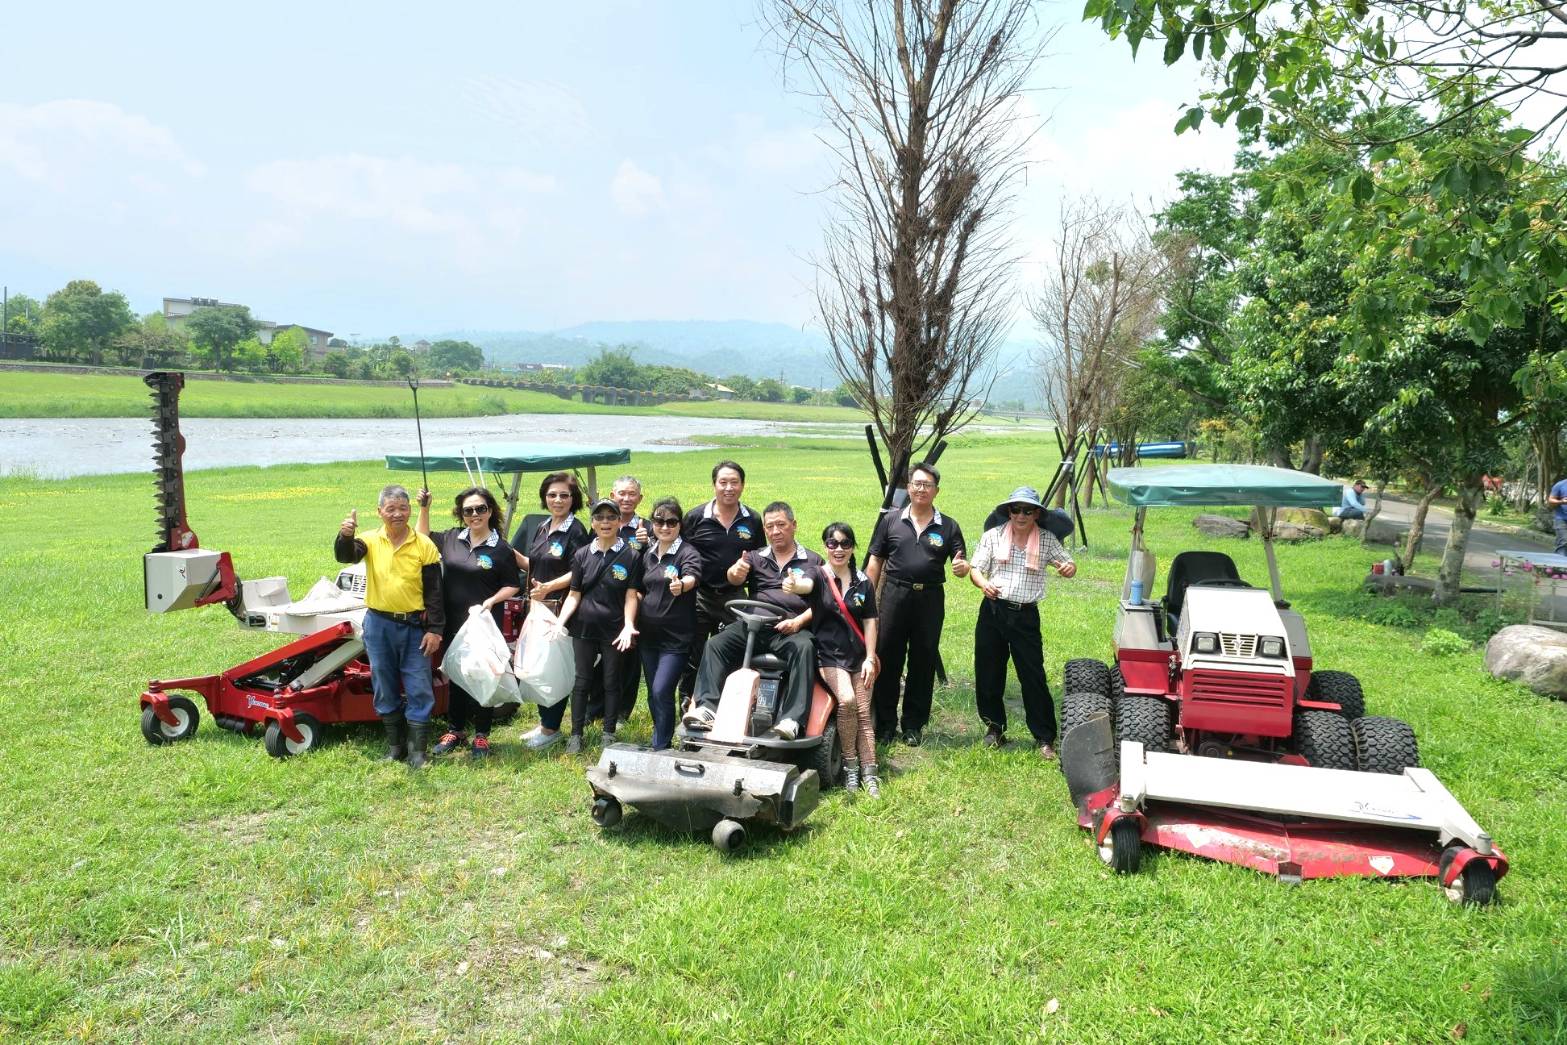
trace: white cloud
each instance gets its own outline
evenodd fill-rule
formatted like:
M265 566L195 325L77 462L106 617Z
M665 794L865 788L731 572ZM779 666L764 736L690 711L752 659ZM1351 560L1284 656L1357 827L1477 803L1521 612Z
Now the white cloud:
M1176 174L1190 168L1228 173L1232 168L1237 139L1232 127L1209 127L1177 136L1172 129L1181 110L1170 102L1152 99L1124 108L1113 110L1078 132L1063 132L1051 126L1034 139L1028 156L1047 182L1055 182L1071 194L1090 192L1105 198L1167 199L1177 188Z
M527 144L537 146L577 146L590 136L591 126L586 107L577 94L564 85L549 80L521 79L505 76L482 76L466 79L462 85L464 100L470 110L520 133Z
M665 204L663 185L658 177L643 169L630 160L622 160L610 185L610 197L620 212L629 216L641 216L663 208Z
M111 103L80 99L62 99L31 105L0 103L0 169L50 189L63 190L78 186L101 172L114 172L121 178L140 178L144 184L162 188L170 178L199 178L205 173L205 166L185 154L170 130Z

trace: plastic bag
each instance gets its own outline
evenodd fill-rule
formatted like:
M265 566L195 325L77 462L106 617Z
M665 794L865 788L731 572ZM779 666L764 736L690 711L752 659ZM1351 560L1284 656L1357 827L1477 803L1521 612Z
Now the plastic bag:
M543 602L533 601L530 606L517 643L513 668L522 700L549 707L558 704L570 694L575 680L575 661L571 639L553 612Z
M450 643L442 662L442 669L448 680L461 687L481 706L493 707L506 703L518 703L521 698L516 678L512 675L508 645L490 613L476 606Z

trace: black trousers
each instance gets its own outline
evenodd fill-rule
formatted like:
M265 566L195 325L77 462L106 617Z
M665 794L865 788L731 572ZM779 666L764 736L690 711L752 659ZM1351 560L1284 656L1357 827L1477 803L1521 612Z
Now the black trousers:
M605 688L604 730L612 733L621 719L619 709L619 697L622 690L622 669L628 657L614 647L613 640L573 638L573 647L576 663L576 676L571 698L572 734L580 737L588 721L588 704L595 674L594 661L597 656L602 665Z
M733 619L724 608L724 604L731 599L745 597L744 590L725 590L717 591L703 585L697 589L696 612L696 625L687 665L679 681L680 702L676 712L682 711L694 692L698 673L707 641L715 635Z
M889 739L900 727L898 714L899 682L907 661L907 677L902 687L903 704L901 726L902 731L922 731L930 717L939 644L944 618L944 585L936 584L917 590L889 579L882 585L879 597L877 654L881 669L873 689L875 728L878 738Z
M465 733L469 722L473 723L476 734L487 735L493 727L495 709L481 705L456 683L449 680L447 719L452 732ZM439 656L443 656L459 628L449 628L448 633L444 635L441 649L436 663L440 663ZM466 620L465 612L462 620Z
M803 734L809 709L816 676L815 644L809 632L782 635L770 628L763 627L757 635L753 654L772 653L784 661L785 673L775 720L793 719ZM715 711L726 679L743 662L746 639L744 626L738 624L722 631L708 642L702 659L695 692L700 703Z
M1027 604L1018 609L1000 600L987 598L981 603L975 633L975 669L977 711L987 728L1005 732L1007 715L1003 697L1009 656L1016 670L1022 694L1026 723L1037 744L1054 743L1056 736L1056 717L1045 673L1038 604Z
M623 722L629 720L635 708L640 679L639 673L636 669L637 654L633 652L630 656L633 663L622 668L621 674L623 682L618 710L619 719ZM604 710L604 687L605 673L603 661L600 660L596 669L587 714L589 723L602 719Z

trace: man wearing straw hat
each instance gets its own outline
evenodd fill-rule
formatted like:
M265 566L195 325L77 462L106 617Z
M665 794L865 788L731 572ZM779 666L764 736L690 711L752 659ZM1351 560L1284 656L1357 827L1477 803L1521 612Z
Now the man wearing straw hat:
M998 748L1004 744L1007 719L1003 697L1009 655L1019 679L1026 722L1042 757L1053 760L1056 735L1055 713L1045 673L1038 604L1045 594L1046 566L1053 567L1062 578L1073 577L1076 565L1055 536L1036 524L1043 507L1036 489L1021 485L996 509L1008 522L985 532L970 565L969 580L985 594L976 625L974 650L977 710L987 729L983 745Z

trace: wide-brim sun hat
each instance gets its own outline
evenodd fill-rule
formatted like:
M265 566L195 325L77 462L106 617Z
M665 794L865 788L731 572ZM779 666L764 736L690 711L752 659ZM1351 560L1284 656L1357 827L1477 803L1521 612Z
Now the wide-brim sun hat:
M1015 504L1022 504L1040 509L1044 508L1037 490L1030 486L1025 485L1014 489L1009 497L997 505L997 511L1002 514L1007 514L1009 507Z

